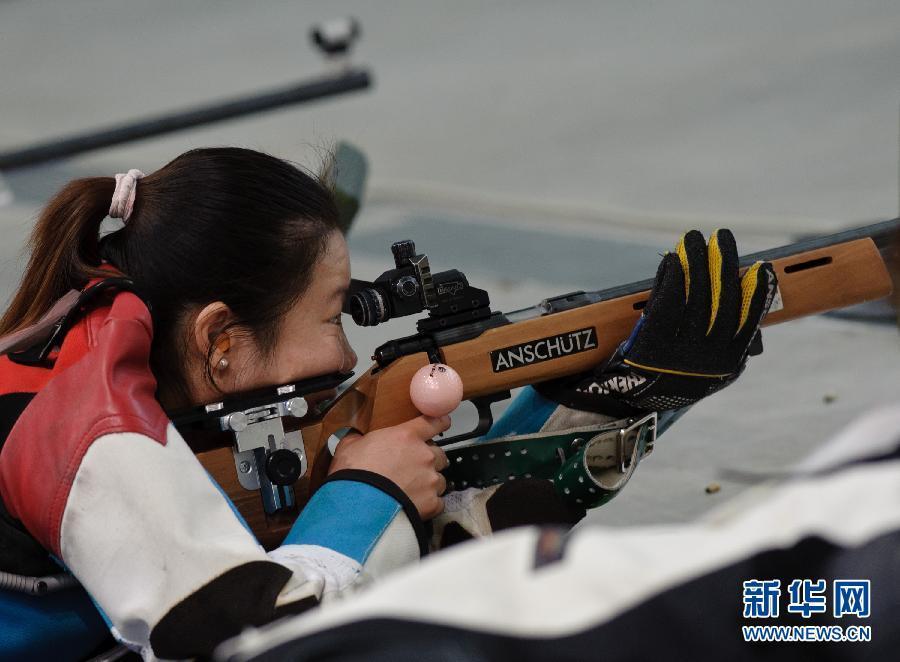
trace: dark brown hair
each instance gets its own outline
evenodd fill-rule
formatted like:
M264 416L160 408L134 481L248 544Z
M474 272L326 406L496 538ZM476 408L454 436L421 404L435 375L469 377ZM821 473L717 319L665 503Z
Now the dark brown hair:
M133 212L126 226L98 241L100 224L107 216L116 181L110 176L75 180L62 189L43 210L31 237L29 262L16 295L0 321L0 336L37 321L66 290L83 288L90 279L109 274L99 269L103 259L131 278L151 304L155 329L152 362L157 379L183 391L184 338L179 338L179 324L186 312L214 301L223 301L236 316L238 326L252 332L264 353L273 348L280 319L309 286L313 266L324 251L329 234L338 228L338 215L331 192L321 182L283 160L255 151L236 148L209 148L189 151L139 181Z

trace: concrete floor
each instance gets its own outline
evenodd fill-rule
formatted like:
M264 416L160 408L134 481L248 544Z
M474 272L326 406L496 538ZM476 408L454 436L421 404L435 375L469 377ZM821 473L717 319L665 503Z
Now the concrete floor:
M14 201L0 207L0 300L9 296L22 266L21 247L38 207L66 180L88 174L113 174L135 166L149 172L191 146L233 144L262 149L315 167L325 146L347 138L366 148L373 167L370 194L351 239L355 276L374 277L387 266L390 241L413 237L438 268L462 268L474 284L489 289L497 309L511 310L572 289L591 289L652 276L659 251L670 247L684 229L733 227L745 252L784 243L796 234L823 231L898 215L898 87L900 3L832 0L741 4L699 0L679 3L495 2L270 2L254 5L233 1L126 3L115 0L5 0L0 12L0 151L77 131L282 85L322 72L323 66L306 42L311 22L347 14L358 16L364 28L355 61L372 67L377 85L367 92L110 149L45 166L5 174ZM760 474L783 469L865 408L894 399L900 379L896 329L815 317L767 331L766 348L736 385L702 403L668 432L622 496L591 515L589 522L620 524L685 520L738 491ZM361 357L389 336L408 332L409 323L402 322L350 333ZM714 480L723 486L715 496L703 491Z

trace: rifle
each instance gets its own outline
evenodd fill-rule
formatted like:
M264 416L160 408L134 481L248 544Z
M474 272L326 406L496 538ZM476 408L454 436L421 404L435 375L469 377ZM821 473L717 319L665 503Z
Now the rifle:
M385 343L375 350L373 366L326 406L309 415L305 395L344 383L351 374L332 375L280 386L197 408L172 419L181 430L206 428L200 441L188 439L202 464L226 492L265 547L278 546L304 504L326 477L330 461L329 438L343 430L369 431L398 424L419 415L410 399L409 386L415 372L429 363L440 362L452 366L463 379L464 399L472 402L480 414L477 427L465 434L443 440L442 444L462 442L485 434L492 424L491 404L509 397L511 389L589 370L613 353L630 332L647 301L653 279L593 292L579 291L547 299L534 306L505 314L491 310L488 292L471 286L458 269L432 274L427 255L418 253L410 240L392 245L395 266L373 282L353 281L345 310L360 325L375 325L390 318L427 312L417 323L417 334ZM887 297L893 290L887 262L893 261L893 240L900 229L900 218L748 255L741 259L742 270L758 260L771 262L778 278L778 291L764 326Z

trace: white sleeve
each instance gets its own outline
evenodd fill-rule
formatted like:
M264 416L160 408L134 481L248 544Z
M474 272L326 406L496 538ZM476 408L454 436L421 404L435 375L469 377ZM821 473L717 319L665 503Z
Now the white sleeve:
M419 536L403 505L391 495L361 480L330 480L316 493L281 547L267 555L175 429L169 426L165 445L139 433L112 433L97 438L89 447L74 478L61 521L60 546L63 561L85 586L120 640L134 648L169 659L208 653L216 643L250 625L262 625L284 612L297 612L420 556Z

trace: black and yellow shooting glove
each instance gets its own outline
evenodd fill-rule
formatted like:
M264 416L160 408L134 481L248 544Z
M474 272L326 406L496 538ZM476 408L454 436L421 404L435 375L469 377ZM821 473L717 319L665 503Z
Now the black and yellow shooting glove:
M550 382L538 389L546 396L569 407L617 416L629 416L645 411L665 411L690 405L732 383L744 369L748 355L762 353L759 325L772 303L778 282L770 263L755 263L740 277L735 239L729 230L716 230L707 244L699 231L694 230L684 235L674 252L665 255L659 267L650 298L630 336L601 368L591 375Z

